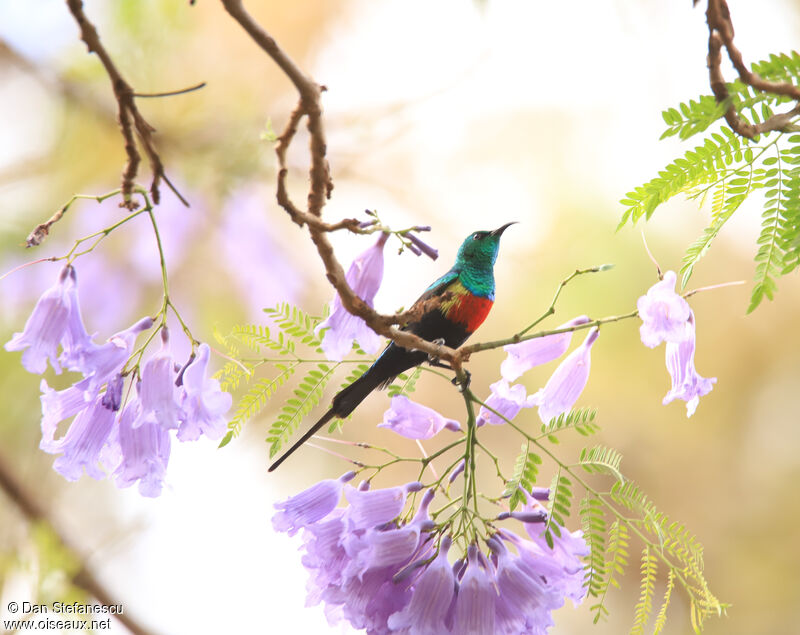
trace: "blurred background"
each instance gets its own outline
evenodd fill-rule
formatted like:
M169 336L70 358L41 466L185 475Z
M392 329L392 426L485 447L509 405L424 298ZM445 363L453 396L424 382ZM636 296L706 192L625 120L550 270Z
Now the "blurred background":
M641 228L662 269L679 269L683 252L709 222L709 211L680 199L663 206L646 226L615 230L623 210L617 200L689 147L673 139L660 142L661 110L707 91L705 14L688 3L499 0L286 2L249 2L255 15L291 56L323 85L329 156L335 188L325 213L330 221L376 209L390 226L432 225L426 237L442 254L436 263L387 247L386 275L375 306L386 313L409 304L428 283L448 268L461 241L469 232L519 220L504 236L497 268L497 304L478 335L482 341L511 334L546 310L558 282L574 269L611 262L616 268L569 284L548 327L581 313L597 317L629 312L657 274L642 245ZM761 201L746 202L695 271L690 287L744 279L748 284L699 294L690 300L697 319L697 369L719 381L689 420L682 402L660 405L669 387L662 350L642 347L634 321L605 326L593 350L592 375L579 404L599 408L600 441L624 453L623 468L670 517L683 521L706 547L706 573L713 593L732 606L727 617L707 622L708 634L793 633L800 622L800 550L797 545L800 414L800 279L780 279L777 297L746 316ZM113 3L86 0L85 8L126 79L139 93L173 90L206 81L206 88L186 95L137 101L142 114L158 129L156 140L169 175L192 205L186 210L166 188L157 215L165 245L172 296L197 338L206 341L242 322L264 323L262 309L285 299L318 316L332 296L312 244L275 204L275 156L264 130L280 131L297 99L289 82L213 0L119 0ZM272 503L348 468L339 460L309 447L275 474L267 475L266 432L275 412L269 407L223 450L211 442L174 445L163 496L152 501L108 481L67 483L51 469L52 457L39 451L39 379L23 371L18 352L0 354L0 456L58 523L125 608L157 633L313 633L350 631L328 625L320 607L305 610L305 574L293 541L271 529ZM23 248L27 233L76 193L101 194L118 187L124 156L108 79L95 56L88 55L65 4L54 0L0 1L0 273L40 257L63 255L77 239L121 218L117 202L78 201L38 250ZM138 218L75 263L87 329L103 339L161 306L160 277L154 239L145 218ZM60 565L9 499L0 494L1 616L7 604L64 588ZM729 0L739 46L749 63L796 47L800 26L796 2ZM41 262L0 279L0 340L22 328L38 296L55 281L60 264ZM609 600L610 618L592 627L588 604L556 613L556 633L621 633L629 629L638 592L637 548L632 548L632 572ZM415 453L415 446L375 427L389 402L379 393L345 427L345 435ZM416 399L463 420L458 394L423 375ZM499 377L500 350L476 356L469 366L478 395ZM305 201L307 156L302 135L290 151L291 183L296 201ZM520 442L510 429L485 430L485 440L510 467ZM691 632L685 597L675 590L666 633ZM344 265L372 241L339 233L332 237ZM552 363L522 377L530 393L540 387L555 367ZM583 447L576 438L559 447L566 461ZM189 347L175 331L173 350L185 356ZM48 372L47 380L60 388L72 380ZM411 474L398 471L381 485L409 480ZM488 478L483 488L492 495L502 486ZM539 426L534 409L518 419ZM150 182L144 162L139 181ZM552 475L543 465L543 486Z

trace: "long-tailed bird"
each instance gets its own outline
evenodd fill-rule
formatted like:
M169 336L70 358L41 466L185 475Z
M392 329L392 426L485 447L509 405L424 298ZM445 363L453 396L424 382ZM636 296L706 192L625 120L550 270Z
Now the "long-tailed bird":
M512 223L508 223L493 231L477 231L467 237L460 247L453 267L429 287L415 303L414 308L435 297L441 298L441 302L432 304L418 320L407 324L403 329L431 342L440 342L451 348L458 348L482 324L494 303L495 289L493 270L498 253L501 235ZM359 378L335 395L330 408L301 438L270 466L269 471L273 471L333 417L345 418L374 390L388 386L397 375L428 360L428 353L402 347L391 342L366 372Z

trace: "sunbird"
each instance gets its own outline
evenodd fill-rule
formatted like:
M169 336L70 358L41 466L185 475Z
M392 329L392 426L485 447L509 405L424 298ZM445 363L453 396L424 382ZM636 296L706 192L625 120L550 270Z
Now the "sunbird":
M493 305L495 296L494 265L498 255L500 238L512 221L492 231L476 231L466 238L457 252L456 261L450 270L429 286L413 305L412 309L433 298L440 297L442 302L432 304L419 319L404 326L402 330L409 331L428 341L440 343L452 348L460 347L484 321ZM335 395L330 408L304 435L269 467L271 473L333 417L346 418L376 388L384 389L401 373L426 361L436 365L437 360L430 360L427 353L402 347L391 341L373 364L363 375Z

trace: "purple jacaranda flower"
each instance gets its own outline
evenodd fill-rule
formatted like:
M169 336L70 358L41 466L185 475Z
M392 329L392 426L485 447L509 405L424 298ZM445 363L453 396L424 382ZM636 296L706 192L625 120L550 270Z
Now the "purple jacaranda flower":
M292 535L305 526L323 519L335 509L340 499L343 485L355 476L355 472L348 472L338 479L323 480L304 491L282 502L275 503L274 507L279 510L271 520L276 531L284 531Z
M534 395L536 402L539 406L539 415L542 421L546 424L556 417L570 410L577 400L584 388L588 380L590 369L590 350L599 333L599 328L591 329L584 342L562 361L544 387Z
M404 235L420 253L416 255L424 254L433 260L437 259L439 255L438 250L429 245L416 235L413 231L410 231Z
M477 546L473 544L468 547L468 563L458 585L458 594L455 602L453 627L451 632L456 633L488 635L496 633L495 624L497 594L494 577L479 561Z
M42 411L42 418L41 422L42 438L39 448L47 452L53 452L57 444L55 437L57 427L60 422L77 414L88 407L92 400L92 396L86 391L73 385L61 391L57 391L49 387L46 380L42 379L40 384Z
M54 469L71 481L78 480L84 471L93 478L100 479L106 475L99 467L100 455L112 432L113 425L121 404L123 383L122 377L118 376L110 381L105 392L97 396L90 406L80 411L73 421L64 437L43 448L48 452L63 454L54 461Z
M74 267L70 267L69 275L66 285L66 293L69 309L66 327L62 342L63 350L58 361L69 370L80 370L82 354L92 346L91 337L86 330L81 314L77 288L77 275Z
M412 439L430 439L444 428L458 432L461 428L457 421L446 418L434 410L412 401L404 395L397 395L392 398L390 409L385 412L383 420L378 426L390 429L402 436Z
M169 349L169 337L167 328L161 328L162 345L161 350L148 360L143 367L140 394L142 413L133 425L139 425L140 422L151 419L168 429L178 428L180 409L178 403L178 391L175 385L176 376L174 368L174 361Z
M640 335L642 343L652 349L663 341L675 343L681 342L686 336L685 325L690 315L690 309L687 301L675 292L677 277L674 271L667 271L661 280L650 288L645 295L639 298L637 304L639 315L643 322L640 328Z
M414 518L410 523L399 527L394 525L373 527L364 532L355 533L343 542L346 552L351 559L345 570L345 575L349 577L355 575L361 580L366 572L395 565L393 572L409 561L419 546L421 532L433 529L428 513L428 507L434 495L433 489L427 489Z
M353 340L357 340L362 349L369 353L376 353L381 343L381 338L360 318L349 313L343 306L337 293L334 298L331 307L331 313L327 319L316 327L315 331L318 335L321 330L327 328L322 340L322 347L329 360L340 361L352 350ZM384 264L383 255L383 247L390 235L382 232L376 243L361 254L353 261L346 275L347 283L360 298L371 307L382 280Z
M45 372L48 360L56 373L60 375L61 367L58 361L58 349L70 322L70 304L67 287L72 267L68 264L61 271L55 285L45 291L37 302L22 332L14 334L11 340L4 345L7 351L23 351L22 362L25 369L34 374L41 374Z
M403 486L367 491L362 491L347 485L344 489L344 495L350 505L348 512L348 520L351 526L358 529L372 527L394 520L401 512L405 504L407 493L414 491L419 491L422 486L419 482L412 482Z
M565 354L571 342L573 331L569 331L536 338L517 343L503 346L508 355L501 365L501 376L509 382L515 380L528 370L536 366L544 364L560 357ZM558 329L571 327L587 323L591 320L586 315L575 318L557 327Z
M445 620L454 598L454 574L447 558L447 554L451 544L450 536L443 536L439 546L439 552L414 582L410 601L406 607L399 611L390 615L387 622L389 630L414 633L422 635L435 635L449 632L445 625Z
M521 564L532 578L540 577L545 579L560 600L552 608L557 608L563 604L563 598L569 597L576 604L584 600L587 590L584 584L584 568L581 559L589 554L589 549L580 530L570 532L564 528L560 528L561 536L552 535L554 544L553 549L548 546L542 534L533 536L533 540L525 540L510 532L502 531L497 534L508 542L514 545L520 557Z
M710 393L717 378L704 378L696 372L694 361L696 338L694 314L690 312L689 317L684 326L685 330L684 339L676 343L667 341L666 350L666 365L672 380L672 388L663 399L664 406L677 398L686 401L687 417L692 417L699 403L699 398Z
M177 433L177 438L182 441L196 441L202 433L211 439L219 439L226 431L226 421L224 415L232 406L232 395L221 390L218 380L206 376L210 350L208 344L200 344L197 355L185 370L182 377L182 386L180 391L181 423Z
M121 460L115 472L116 483L118 487L125 488L138 481L140 494L147 497L158 497L161 493L170 454L170 438L168 430L154 421L144 421L135 426L134 424L141 414L141 404L138 398L131 400L123 410L118 421L118 435L117 440L121 456Z
M506 379L502 379L490 385L491 394L486 401L486 405L498 412L501 416L481 405L476 421L478 427L487 424L499 425L506 423L506 419L510 420L514 418L522 408L528 408L537 405L537 399L535 395L528 396L525 387L519 383L511 387Z
M545 554L550 559L545 563L539 563L541 574L548 578L562 596L570 597L574 602L580 602L586 594L586 589L583 585L583 558L589 555L589 548L585 541L581 529L571 532L556 523L558 531L551 531L552 547L548 545L542 523L526 523L525 528L531 540L515 545L522 556L523 549L527 555L538 558L538 554ZM541 502L526 493L526 502L522 510L528 512L534 512L545 509ZM508 532L501 531L500 535L507 540Z
M496 563L496 582L498 591L497 612L497 626L500 633L545 633L552 624L551 611L563 605L564 600L550 579L544 575L544 571L548 571L547 555L543 555L542 559L543 570L536 569L534 562L523 560L524 547L517 547L517 554L510 552L496 536L487 541ZM520 539L520 543L527 542Z
M73 357L76 365L73 369L84 373L84 379L74 385L93 395L112 377L120 371L132 353L135 340L139 334L153 326L153 319L145 316L130 327L111 336L105 343L98 345L91 343L83 347L79 355Z

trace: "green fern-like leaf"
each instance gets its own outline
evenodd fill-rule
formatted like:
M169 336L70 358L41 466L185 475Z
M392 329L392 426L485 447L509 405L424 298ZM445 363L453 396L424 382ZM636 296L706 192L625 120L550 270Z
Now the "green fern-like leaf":
M245 383L250 380L253 372L253 365L248 363L233 361L229 361L219 370L213 376L220 382L220 386L223 391L230 392L237 389L244 378Z
M671 595L674 588L675 575L673 569L668 572L667 584L662 604L654 624L653 635L657 635L662 632L666 624L666 613L671 599Z
M594 421L597 413L596 409L585 408L568 411L552 419L546 424L542 424L540 438L544 437L554 444L560 443L556 433L572 429L582 436L587 437L599 431L600 427Z
M604 586L604 580L607 573L605 554L605 538L607 528L602 501L596 497L587 493L581 502L579 509L581 524L584 534L584 539L589 547L590 553L585 568L585 574L584 585L592 596L596 596Z
M622 455L614 449L604 446L599 445L587 450L584 448L581 452L579 458L579 463L583 469L590 473L607 473L613 475L619 482L624 480L620 467Z
M530 491L535 483L538 472L538 467L542 462L541 457L535 453L531 451L529 441L521 445L521 451L516 460L513 475L511 479L507 481L503 496L510 497L509 504L510 510L513 511L521 504L526 503L526 497L522 490Z
M229 431L233 437L238 436L244 423L261 412L270 398L278 388L280 388L295 371L297 364L276 364L276 368L281 372L273 379L259 379L254 384L240 400L228 425Z
M619 588L619 581L622 577L628 564L628 553L629 537L627 526L616 519L610 528L608 535L608 546L606 550L606 560L605 564L606 580L593 594L600 600L590 608L594 613L593 623L597 624L600 619L608 615L608 611L605 606L606 597L611 587Z
M718 103L712 95L702 95L699 99L679 104L678 108L671 108L661 113L667 128L661 136L661 139L677 135L680 139L684 140L700 132L704 131L723 116L727 108L727 103Z
M281 355L294 355L296 346L294 340L286 336L283 331L279 331L277 336L273 337L268 327L262 325L246 324L234 326L232 330L232 336L247 346L256 353L260 353L263 348L277 352Z
M317 368L311 370L294 390L294 397L287 399L277 416L275 422L270 426L266 440L269 445L269 454L270 458L274 457L289 437L296 429L302 420L320 401L324 393L324 389L332 374L340 364L336 362L333 366L323 363L318 363Z
M762 218L762 228L758 240L759 248L755 257L756 265L755 283L752 293L748 312L753 311L765 297L772 300L777 289L775 278L797 268L800 228L800 168L795 167L800 161L800 143L788 148L779 152L773 178L765 182L766 192L766 202ZM800 141L800 136L795 135L789 139Z
M657 177L629 192L621 202L626 208L619 226L620 228L630 221L635 224L642 218L649 219L657 207L679 193L686 192L702 184L716 180L718 171L723 170L734 161L741 152L741 139L726 127L721 129L722 134L715 133L705 139L704 144L686 152L684 156L665 167Z
M286 335L290 336L296 341L316 349L320 348L321 343L314 330L320 322L320 318L310 316L299 308L288 303L284 302L273 308L267 308L263 310Z
M630 632L633 635L642 635L652 613L655 584L658 567L658 562L656 557L651 551L649 546L645 546L642 553L640 591L640 597L635 607L634 624Z
M409 373L401 373L393 383L388 386L388 396L392 397L400 395L404 396L408 396L414 392L416 388L416 384L420 377L422 372L421 367L417 367Z
M552 548L554 543L552 535L561 536L561 529L565 524L571 512L572 496L572 482L563 472L560 466L551 484L550 491L551 496L550 503L550 507L544 533L547 544Z

